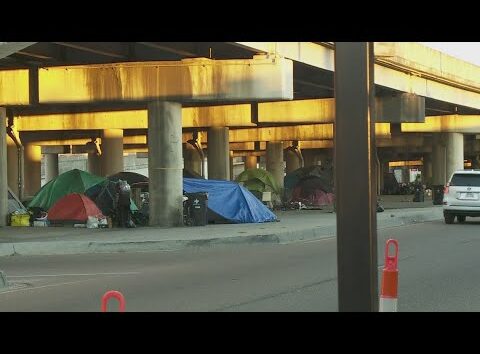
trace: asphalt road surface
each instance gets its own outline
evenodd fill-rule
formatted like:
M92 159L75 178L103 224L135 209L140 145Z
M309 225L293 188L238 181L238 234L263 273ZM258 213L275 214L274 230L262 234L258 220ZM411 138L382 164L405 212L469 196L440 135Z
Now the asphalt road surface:
M17 256L0 258L0 265L12 286L0 292L0 311L100 311L100 298L108 290L119 290L125 295L127 312L142 311L337 311L336 239L330 239L284 245L267 244L224 246L169 252L149 252L55 256ZM379 232L379 270L382 266L385 240L391 236L399 240L399 311L480 311L480 222L468 218L465 224L446 225L441 221L387 229ZM117 311L116 304L113 300L108 311Z

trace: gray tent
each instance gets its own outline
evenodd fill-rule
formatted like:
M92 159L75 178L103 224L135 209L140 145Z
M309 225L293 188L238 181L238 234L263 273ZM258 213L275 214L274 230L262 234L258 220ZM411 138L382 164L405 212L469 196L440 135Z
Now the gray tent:
M8 210L9 214L19 210L26 213L27 211L26 209L15 194L13 192L9 187L8 189Z

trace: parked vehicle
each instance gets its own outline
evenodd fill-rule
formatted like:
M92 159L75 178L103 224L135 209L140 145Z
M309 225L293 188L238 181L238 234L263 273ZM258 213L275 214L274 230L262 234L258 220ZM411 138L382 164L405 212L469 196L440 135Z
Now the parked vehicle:
M453 224L456 216L459 223L463 223L466 219L466 217L476 217L480 216L480 170L458 170L453 173L444 190L443 203L443 210L445 222L447 224Z

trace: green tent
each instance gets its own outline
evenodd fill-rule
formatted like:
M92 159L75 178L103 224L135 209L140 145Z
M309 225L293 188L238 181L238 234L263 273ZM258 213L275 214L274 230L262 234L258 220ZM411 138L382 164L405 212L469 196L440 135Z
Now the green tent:
M84 194L87 189L106 180L105 178L90 174L90 173L76 169L65 172L43 186L36 194L32 200L28 205L28 207L39 207L45 210L49 210L56 202L58 200L64 196L71 193L80 193Z
M279 189L271 173L267 171L262 169L255 168L253 169L248 169L242 172L236 179L237 182L243 182L243 185L250 191L260 192L270 191L279 194Z

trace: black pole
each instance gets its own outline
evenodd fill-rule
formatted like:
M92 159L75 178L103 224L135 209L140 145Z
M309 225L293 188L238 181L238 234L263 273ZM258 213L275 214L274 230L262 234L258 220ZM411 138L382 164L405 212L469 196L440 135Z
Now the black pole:
M374 61L373 42L336 42L335 47L335 97L336 117L334 133L335 185L337 221L337 258L339 311L378 311L377 258L377 236L376 213L377 194L376 189L376 163L374 100Z

